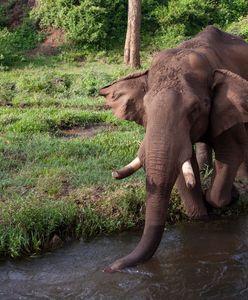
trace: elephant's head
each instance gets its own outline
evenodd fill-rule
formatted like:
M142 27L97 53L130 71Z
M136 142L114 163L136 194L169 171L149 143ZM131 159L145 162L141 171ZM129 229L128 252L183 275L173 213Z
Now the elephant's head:
M193 188L195 184L195 175L191 165L192 145L207 134L213 139L239 122L248 122L248 82L229 71L217 70L212 70L207 61L193 52L188 54L174 68L172 62L169 66L163 63L163 52L160 58L156 60L149 72L138 73L121 79L101 89L100 94L107 98L107 102L118 117L136 122L146 127L145 139L140 149L140 156L144 156L146 175L146 206L145 227L141 240L135 250L125 257L114 262L107 270L111 272L130 266L135 265L150 258L156 250L163 234L167 208L171 191L178 175L182 171L188 188ZM125 177L140 167L141 163L136 160L124 168L124 177L122 173L119 178Z

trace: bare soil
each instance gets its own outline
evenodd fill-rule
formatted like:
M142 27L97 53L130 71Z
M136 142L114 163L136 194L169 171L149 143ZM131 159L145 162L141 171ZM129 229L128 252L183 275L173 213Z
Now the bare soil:
M62 135L63 137L68 139L81 137L84 138L91 137L95 135L104 131L110 131L114 129L116 127L113 125L111 125L103 123L98 123L94 124L89 124L82 127L77 127L70 129L63 130Z
M53 55L58 53L58 48L65 43L65 35L63 31L60 29L50 28L46 31L48 35L45 40L39 45L34 49L30 51L30 55L32 56L39 55L47 55L45 56Z

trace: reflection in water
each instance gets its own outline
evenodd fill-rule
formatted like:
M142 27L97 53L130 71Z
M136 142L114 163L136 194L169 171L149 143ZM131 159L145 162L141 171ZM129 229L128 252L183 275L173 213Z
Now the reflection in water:
M123 234L110 238L104 237L89 243L80 242L38 258L31 258L14 262L10 261L0 263L0 300L29 299L166 299L222 299L248 299L248 217L241 217L237 220L220 220L203 223L191 223L174 226L166 230L163 240L154 258L145 264L136 268L131 268L119 273L111 274L102 273L101 269L118 257L131 251L140 237L141 233Z

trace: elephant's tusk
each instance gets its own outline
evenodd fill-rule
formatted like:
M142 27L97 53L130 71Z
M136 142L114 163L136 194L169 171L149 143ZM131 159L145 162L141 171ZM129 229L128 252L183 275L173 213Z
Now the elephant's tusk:
M186 185L188 189L193 189L196 183L194 172L191 164L190 160L186 161L185 161L182 166L182 170Z
M137 171L137 170L141 168L142 165L140 160L139 157L136 157L134 160L127 165L120 169L112 172L112 177L115 179L122 179L131 175Z

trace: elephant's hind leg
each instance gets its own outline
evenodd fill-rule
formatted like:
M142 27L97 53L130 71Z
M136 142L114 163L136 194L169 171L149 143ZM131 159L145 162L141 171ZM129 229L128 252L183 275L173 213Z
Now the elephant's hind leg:
M248 179L248 147L246 144L245 151L245 158L243 162L241 164L239 168L236 176L239 178L244 179ZM246 123L245 126L246 136L246 140L248 144L247 136L248 138L248 123Z
M215 153L214 173L213 174L211 185L206 194L206 199L212 206L217 207L222 207L228 205L232 202L233 198L233 183L239 167L244 160L245 154L245 134L243 130L242 125L237 125L232 128L226 131L216 138L213 146ZM237 195L235 197L237 200Z
M193 219L206 219L208 215L203 199L203 195L201 187L199 171L198 165L196 159L194 152L191 161L192 166L194 171L196 182L196 184L194 188L190 189L187 188L184 177L181 171L177 179L176 184L176 188L177 188L187 216Z

